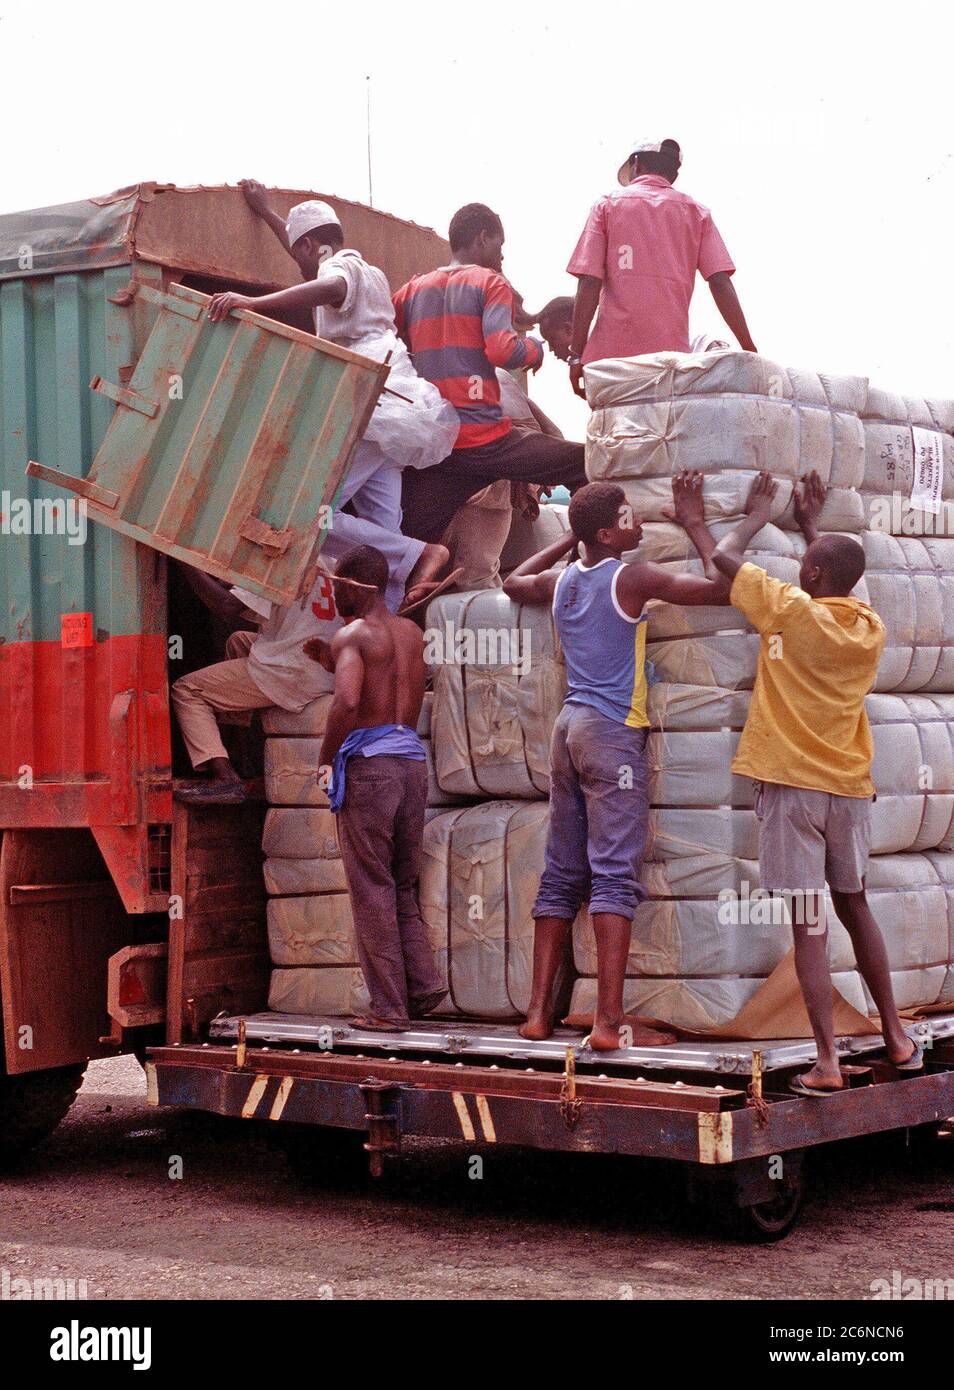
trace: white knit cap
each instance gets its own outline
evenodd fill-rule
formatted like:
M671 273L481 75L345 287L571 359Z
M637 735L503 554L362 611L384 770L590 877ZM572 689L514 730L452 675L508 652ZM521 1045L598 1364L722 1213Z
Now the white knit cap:
M286 223L286 229L289 245L293 246L298 239L320 227L333 226L341 227L340 220L334 210L328 203L318 200L309 200L293 207L289 212Z

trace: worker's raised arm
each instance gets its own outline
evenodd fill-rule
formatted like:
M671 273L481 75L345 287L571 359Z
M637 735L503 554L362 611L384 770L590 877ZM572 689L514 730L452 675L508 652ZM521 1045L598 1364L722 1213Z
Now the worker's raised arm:
M520 338L513 326L513 290L502 276L493 274L485 286L483 292L482 326L485 354L492 365L510 370L535 370L543 363L543 348L535 338Z
M617 584L617 598L623 610L631 617L639 617L646 603L653 599L686 606L726 606L731 585L725 578L712 579L669 569L657 563L636 561L622 567Z
M744 562L744 553L752 539L770 519L772 503L777 491L777 484L766 472L760 472L753 481L746 504L745 516L717 545L712 555L712 562L719 571L732 581Z
M552 602L557 580L562 571L553 567L577 545L576 537L569 533L525 561L512 572L505 581L503 587L505 594L514 602L545 605Z
M750 333L744 314L729 272L721 271L712 275L707 281L714 300L723 318L743 349L753 352L758 352Z
M271 208L264 185L253 179L244 179L238 184L250 209L270 227L286 251L290 252L285 220Z
M279 313L322 306L338 307L343 303L347 293L347 284L342 276L328 275L274 293L258 296L250 296L232 292L224 292L213 296L207 312L208 318L214 322L223 319L234 309L247 310L273 317Z

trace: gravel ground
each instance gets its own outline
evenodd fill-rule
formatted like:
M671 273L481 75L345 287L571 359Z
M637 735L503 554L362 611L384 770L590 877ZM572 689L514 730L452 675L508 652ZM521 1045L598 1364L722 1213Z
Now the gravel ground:
M793 1234L776 1246L737 1245L699 1227L686 1212L680 1176L668 1167L607 1158L483 1148L483 1177L471 1178L473 1145L411 1140L399 1175L370 1188L358 1166L322 1186L302 1187L264 1130L199 1114L146 1108L144 1074L133 1058L94 1063L68 1119L18 1174L0 1179L0 1272L16 1277L86 1280L88 1298L445 1299L674 1299L869 1298L874 1278L954 1278L954 1139L942 1140L929 1157L912 1162L900 1138L843 1145L814 1158L810 1200ZM168 1176L179 1156L182 1180Z

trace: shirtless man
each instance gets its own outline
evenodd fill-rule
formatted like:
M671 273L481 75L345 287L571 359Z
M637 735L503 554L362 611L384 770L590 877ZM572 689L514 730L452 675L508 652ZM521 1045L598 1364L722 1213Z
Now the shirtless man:
M359 958L371 1000L369 1016L355 1020L355 1026L381 1031L407 1030L411 1019L432 1011L446 995L419 909L418 888L427 787L425 752L415 731L423 702L425 679L422 631L409 619L393 616L384 603L389 568L381 551L361 545L339 562L334 583L334 602L346 624L329 643L315 638L304 645L305 653L335 673L334 699L321 748L319 778L328 788L331 809L337 813L339 846L349 885Z

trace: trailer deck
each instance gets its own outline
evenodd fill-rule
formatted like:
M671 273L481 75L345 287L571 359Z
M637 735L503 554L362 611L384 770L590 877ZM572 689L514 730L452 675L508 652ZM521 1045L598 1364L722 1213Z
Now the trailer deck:
M317 1047L326 1051L383 1051L401 1054L442 1054L468 1058L563 1064L569 1047L579 1068L619 1068L676 1073L692 1072L752 1076L754 1051L761 1052L761 1068L764 1073L811 1065L815 1059L815 1045L811 1039L774 1039L765 1041L683 1040L657 1047L634 1046L603 1053L593 1052L578 1031L558 1027L551 1039L538 1042L524 1040L517 1034L517 1025L435 1020L416 1022L410 1031L384 1034L355 1028L342 1018L262 1012L245 1016L220 1014L210 1022L208 1037L212 1042L237 1042L242 1022L247 1042L266 1045ZM954 1011L920 1019L909 1030L925 1048L928 1056L934 1043L954 1038ZM847 1059L883 1050L881 1035L838 1038L839 1055Z
M405 1034L362 1033L337 1019L322 1020L263 1014L213 1019L212 1041L151 1048L147 1064L148 1104L190 1108L292 1128L301 1137L311 1126L316 1144L334 1132L361 1139L376 1177L408 1136L670 1160L685 1164L690 1194L742 1218L748 1235L771 1240L785 1234L796 1218L802 1198L802 1158L808 1148L859 1136L940 1125L954 1114L954 1013L919 1021L926 1060L922 1073L904 1075L877 1054L881 1039L851 1039L853 1061L843 1065L847 1089L832 1097L806 1099L788 1091L788 1078L812 1059L810 1045L799 1039L756 1045L689 1042L670 1048L634 1048L596 1055L567 1030L545 1043L524 1043L513 1030L472 1024L428 1024Z

